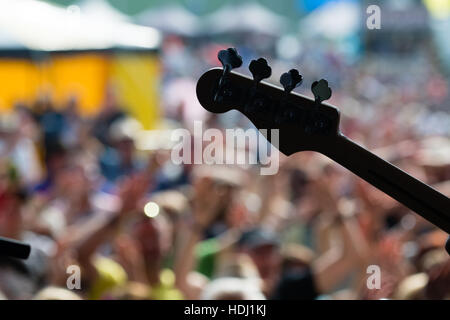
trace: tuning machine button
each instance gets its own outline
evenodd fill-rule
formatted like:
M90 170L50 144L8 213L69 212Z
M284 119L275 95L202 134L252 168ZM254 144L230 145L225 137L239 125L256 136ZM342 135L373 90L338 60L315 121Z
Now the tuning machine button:
M256 60L252 60L249 65L249 69L252 74L254 83L252 87L250 88L247 102L245 106L245 111L248 113L253 113L257 112L262 111L263 107L267 105L266 97L262 95L257 94L257 89L258 85L262 80L270 77L272 72L271 68L263 57Z
M252 74L255 84L255 85L264 79L269 78L271 75L272 71L265 58L260 58L257 60L252 60L250 64L249 65L249 69Z
M234 48L227 48L229 49L219 51L218 56L218 58L222 65L223 69L223 74L220 80L222 83L224 79L232 69L239 68L242 64L242 57L238 54L236 49Z
M284 88L285 92L286 93L290 93L291 91L302 83L303 79L302 75L299 74L298 70L294 69L291 69L291 70L287 72L282 74L280 78L280 82Z
M222 65L223 69L223 73L219 81L218 88L214 97L214 101L221 101L220 94L223 90L223 88L226 82L226 78L232 69L240 67L242 64L242 58L237 52L236 48L229 48L225 50L220 50L218 54L218 58Z
M292 69L287 72L282 74L280 78L280 82L284 89L284 94L282 100L281 100L279 109L275 117L275 123L278 125L284 123L291 122L295 122L295 111L290 108L286 108L286 101L289 94L293 89L297 87L302 83L303 79L302 75L296 69Z
M323 79L321 79L321 80L313 82L311 86L311 90L314 95L316 103L320 104L323 101L327 100L331 97L332 93L332 91L328 84L327 80Z

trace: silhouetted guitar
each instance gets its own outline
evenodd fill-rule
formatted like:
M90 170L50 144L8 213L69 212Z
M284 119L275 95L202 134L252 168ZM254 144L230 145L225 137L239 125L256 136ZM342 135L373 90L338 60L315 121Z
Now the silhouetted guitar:
M2 237L0 237L0 257L8 257L20 259L26 259L30 256L31 246L23 242L13 239L6 238Z
M348 169L360 177L417 213L446 232L450 234L450 199L427 185L345 137L339 130L340 112L336 107L322 102L331 97L331 91L326 80L316 81L311 85L315 100L291 91L302 82L302 77L295 68L282 75L279 81L285 89L260 81L271 76L271 69L263 58L251 62L249 66L253 79L230 71L242 65L242 60L233 47L228 49L220 51L218 56L224 68L213 68L202 75L197 84L197 96L202 106L207 110L214 113L223 113L235 108L246 116L259 130L264 129L279 129L279 145L275 146L286 155L306 150L320 152ZM271 141L270 135L266 135L267 140Z

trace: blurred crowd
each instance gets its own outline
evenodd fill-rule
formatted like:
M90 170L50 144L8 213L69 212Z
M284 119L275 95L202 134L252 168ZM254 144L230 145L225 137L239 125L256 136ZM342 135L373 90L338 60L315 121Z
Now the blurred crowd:
M411 211L333 162L318 154L305 152L281 158L279 174L261 177L258 166L173 165L168 149L145 151L136 149L136 142L126 129L133 120L117 102L112 88L106 94L100 112L93 118L81 117L76 96L64 106L55 106L50 96L39 97L32 105L16 105L11 114L0 116L0 236L22 240L32 245L31 257L23 261L0 256L0 297L7 299L374 299L450 299L450 259L444 248L447 235ZM347 62L327 46L303 47L296 59L284 61L273 52L265 52L275 78L290 68L299 66L306 82L298 91L311 96L308 89L313 81L322 77L328 79L333 90L331 102L342 110L342 132L423 181L450 196L450 128L448 82L425 54L386 58L365 56L356 62ZM249 121L234 113L217 116L203 112L195 99L195 81L204 70L219 63L216 58L218 45L189 46L180 39L168 39L161 53L164 65L162 87L164 116L182 127L190 128L192 119L199 117L210 127L224 129L237 126L250 127ZM246 64L263 53L238 46ZM373 273L369 266L380 267L380 287L368 280ZM80 282L78 288L74 276L79 266Z

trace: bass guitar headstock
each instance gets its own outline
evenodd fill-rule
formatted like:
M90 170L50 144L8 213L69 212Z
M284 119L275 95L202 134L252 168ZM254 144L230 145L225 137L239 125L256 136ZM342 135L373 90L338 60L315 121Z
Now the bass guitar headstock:
M337 108L323 102L331 97L331 91L326 80L322 79L313 83L311 90L316 98L312 99L292 91L303 82L303 78L295 68L281 75L280 82L283 88L261 81L271 76L271 69L265 59L252 60L249 66L253 79L232 71L242 65L242 59L233 47L219 52L218 56L223 68L213 68L202 75L197 84L197 96L202 106L207 110L214 113L223 113L233 109L239 110L260 130L273 133L273 129L279 129L278 145L275 145L280 151L287 155L304 150L323 151L331 144L338 135L340 114ZM271 135L266 133L266 138L271 142Z

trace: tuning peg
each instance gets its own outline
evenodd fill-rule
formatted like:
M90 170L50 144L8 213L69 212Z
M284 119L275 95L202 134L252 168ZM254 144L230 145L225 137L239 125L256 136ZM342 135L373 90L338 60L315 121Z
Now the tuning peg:
M248 103L245 105L244 110L248 113L252 113L256 111L261 109L263 103L262 100L256 101L255 97L257 93L257 87L258 83L262 80L270 77L272 72L271 68L267 62L265 58L260 58L257 60L252 60L249 65L249 69L253 76L254 83L249 93Z
M220 101L220 93L226 81L227 75L232 69L240 67L242 64L242 58L237 52L236 48L229 48L225 50L220 50L218 54L218 58L222 65L223 69L223 74L219 80L219 84L218 89L214 97L214 101Z
M282 98L280 102L280 109L278 110L274 120L276 124L280 124L288 120L291 116L291 110L285 108L285 104L289 93L295 88L301 84L303 80L303 78L296 69L292 69L287 72L282 74L280 78L280 83L283 85L285 93Z
M298 70L294 69L291 69L291 70L287 72L282 74L280 78L280 82L283 86L286 93L292 92L291 91L302 83L303 79L302 75L299 74Z
M313 82L311 86L311 91L313 92L316 102L320 103L323 101L327 100L331 97L332 93L332 89L328 86L328 82L324 79L321 79L321 80Z
M265 58L260 58L257 60L252 60L249 66L249 69L253 76L254 82L258 83L262 80L270 77L272 72L271 68L268 64Z
M236 49L234 48L227 48L229 49L219 51L218 56L218 58L222 65L224 70L224 74L225 74L232 70L232 69L240 67L242 64L242 57L238 54Z

